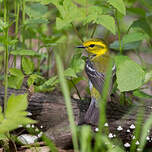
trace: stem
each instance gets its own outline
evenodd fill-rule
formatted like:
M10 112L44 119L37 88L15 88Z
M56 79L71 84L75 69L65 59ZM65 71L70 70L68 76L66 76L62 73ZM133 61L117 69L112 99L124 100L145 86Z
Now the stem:
M73 23L71 23L74 30L76 34L82 43L83 43L83 40L80 35Z
M47 77L49 77L49 73L51 60L51 55L52 49L48 48L47 49L48 58L47 63Z
M120 27L119 22L117 11L116 9L115 11L115 15L117 24L118 36L119 44L120 54L122 54L122 50L121 37Z
M86 11L85 12L87 18L88 15L88 0L86 0ZM88 32L89 26L88 25L90 24L87 24L86 27L86 35L88 38Z
M37 64L38 62L37 67L37 71L40 72L40 57L37 58ZM38 48L37 52L39 52L40 48L40 40L38 40Z
M122 92L120 95L120 104L124 105L125 103L126 97L125 96L125 92Z
M75 88L80 100L81 100L81 97L78 89L72 79L71 78L71 82L74 87Z
M19 2L17 2L17 0L16 1L16 9L17 7L16 14L16 20L15 33L15 37L17 38L18 29L19 15Z
M4 103L4 112L5 112L7 105L7 95L8 81L8 26L5 30L5 34L4 32L5 36L5 47L4 62L4 67L5 71L4 78L5 88ZM7 0L4 0L4 21L6 24L7 20Z
M15 9L14 7L15 11L16 18L15 20L16 24L15 22L15 39L17 39L18 30L19 16L19 2L16 1L18 0L15 0L15 7L14 5ZM14 67L16 67L16 56L14 56ZM16 49L16 44L15 46L15 51ZM16 9L17 9L17 10L16 11Z
M23 29L24 31L25 18L25 0L22 0L22 19ZM22 34L23 44L25 41L24 36Z
M93 31L91 35L91 37L92 39L96 30L97 24L95 24L95 27L94 25Z

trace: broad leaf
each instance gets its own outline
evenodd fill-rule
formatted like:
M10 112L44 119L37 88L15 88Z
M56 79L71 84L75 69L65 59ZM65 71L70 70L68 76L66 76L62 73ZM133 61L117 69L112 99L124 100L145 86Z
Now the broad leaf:
M0 32L3 32L8 26L8 24L4 22L0 19Z
M9 69L10 75L8 78L8 85L10 88L19 89L21 88L24 78L24 76L21 70L19 69L13 68L11 68Z
M108 2L121 13L124 15L126 15L126 10L125 5L123 1L124 0L109 0L106 2Z
M97 6L89 6L88 9L88 13L87 17L83 20L84 24L96 21L97 18L102 15L103 11L101 7Z
M127 8L127 11L137 15L139 15L143 17L145 17L146 12L144 12L146 11L142 8L135 7L135 8L131 6L130 8Z
M13 93L9 98L8 100L6 112L5 110L5 120L3 115L1 111L0 113L1 116L0 123L1 121L0 126L0 134L3 134L14 129L18 128L19 125L24 125L32 123L35 123L35 121L27 117L25 116L27 116L27 112L25 111L27 108L28 103L27 100L27 96L26 94L22 95L15 96Z
M20 50L15 50L10 52L10 54L18 56L18 55L21 56L40 56L40 54L35 51L31 50L27 50L24 49Z
M56 19L56 25L57 29L67 28L67 27L71 26L71 23L76 22L74 21L79 22L80 22L84 20L86 16L86 13L84 8L82 8L78 7L73 1L69 0L64 0L63 3L55 2L53 1L52 3L56 6L59 11L61 15L60 19L58 16Z
M77 76L74 69L70 68L66 69L64 72L64 76L73 77L73 78L77 78Z
M147 37L146 36L144 33L138 32L132 32L134 33L130 33L124 36L122 42L123 40L123 44L125 44L138 41L143 40Z
M152 80L152 71L149 71L151 72L147 72L145 75L145 78L144 83L146 83L151 80Z
M139 48L139 47L141 43L141 41L137 41L137 42L126 43L121 45L123 50L131 50L134 49L132 50ZM114 40L114 42L110 44L109 48L116 50L119 50L120 48L119 43L120 42L116 40L115 42Z
M23 77L24 76L21 70L19 69L14 68L10 68L9 71L11 75L18 77Z
M40 91L45 92L54 90L56 85L60 82L59 81L57 77L58 76L54 76L52 77L48 80L43 83L43 84L39 86L35 86L35 90L38 91Z
M81 57L81 53L74 55L72 59L70 64L70 68L74 70L76 74L77 73L82 72L82 71L84 68L85 62Z
M22 60L22 66L24 73L28 75L33 73L34 69L34 64L29 58L25 57L23 57Z
M135 20L129 28L134 28L132 29L136 28L140 28L141 29L151 37L152 36L152 32L151 28L149 24L145 18L142 18L138 20Z
M31 3L31 5L26 5L26 9L25 10L27 14L31 17L38 18L42 17L46 14L48 10L47 6L43 5L39 3Z
M116 72L117 81L118 87L121 92L127 91L134 90L140 87L144 84L145 73L140 66L141 65L139 65L127 57L125 56L116 56L115 59L117 71Z
M27 81L28 86L30 87L32 85L40 85L44 83L45 82L45 78L37 74L33 74L31 75L30 75Z
M48 20L44 18L37 18L39 19L35 18L33 19L28 19L25 21L25 25L29 27L33 27L33 28L38 25L41 24L45 23L46 25L48 22Z
M115 21L113 17L109 15L102 15L100 16L94 21L95 23L103 25L103 26L114 34L116 33Z

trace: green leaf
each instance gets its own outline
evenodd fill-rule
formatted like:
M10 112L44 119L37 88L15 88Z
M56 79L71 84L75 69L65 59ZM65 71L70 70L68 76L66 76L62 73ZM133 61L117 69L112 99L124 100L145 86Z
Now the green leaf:
M46 5L50 4L51 3L55 5L56 3L56 5L60 2L57 0L39 0L40 3Z
M27 116L27 112L25 111L27 108L28 103L27 100L27 94L20 95L16 96L13 94L9 97L8 101L7 106L5 113L5 120L3 116L3 118L1 118L0 129L0 134L3 134L9 131L13 131L11 130L18 128L19 125L24 125L32 123L33 123L37 122L31 119L26 117ZM0 113L1 115L3 114L1 113Z
M19 69L14 68L10 68L9 71L11 75L8 77L8 85L10 88L19 89L20 89L24 79L24 76L21 70Z
M149 24L145 18L140 18L142 19L135 20L131 25L129 28L140 28L141 29L151 37L152 36L152 32L151 28Z
M44 134L43 133L42 139L45 143L51 150L53 152L58 152L58 150L55 145L53 141L51 141L53 140L49 138Z
M123 40L123 44L134 42L138 41L143 40L147 37L146 36L144 33L138 32L132 32L134 33L130 33L124 36L122 42Z
M84 20L83 19L84 24L89 23L93 21L94 22L98 17L102 15L103 12L102 7L98 6L89 6L87 12L88 10L88 14Z
M142 152L144 148L147 140L146 139L149 135L148 129L149 130L150 130L152 126L152 114L150 114L148 118L144 123L140 137L140 142L139 140L140 143L139 148Z
M18 77L23 77L24 76L21 70L19 69L14 68L10 68L9 71L11 75Z
M85 25L87 23L93 22L94 23L103 25L103 26L114 34L116 33L115 21L113 17L109 15L102 15L102 8L98 7L93 7L92 6L93 10L90 10L91 8L88 10L88 15L84 20Z
M72 59L70 64L70 68L74 70L75 73L79 73L83 71L81 70L83 70L85 65L85 61L81 58L81 53L74 55Z
M123 56L116 56L115 59L117 71L116 72L117 81L118 87L121 92L127 91L134 90L140 87L144 84L144 81L145 73L140 66L141 65L139 65L130 59L127 58L129 57Z
M48 80L46 81L41 85L37 87L35 87L36 91L40 91L45 92L54 90L56 85L60 82L59 81L57 77L58 76L54 76L52 77Z
M23 70L26 75L32 74L34 70L34 64L29 58L25 57L23 57L22 60L22 66Z
M134 50L138 48L139 48L139 47L141 43L141 41L137 41L137 42L126 43L121 45L123 50ZM109 48L112 49L120 51L119 48L120 50L119 41L115 40L117 41L114 41L114 42L110 44Z
M67 28L67 27L71 26L71 23L76 22L80 22L84 20L86 16L86 13L85 8L81 7L78 7L73 1L69 0L65 0L61 3L57 2L53 3L55 2L52 3L56 6L59 11L61 15L60 19L58 16L56 19L56 25L57 29Z
M34 28L35 26L39 26L39 24L45 24L43 23L47 24L48 22L48 20L44 18L37 18L39 19L36 18L32 19L34 18L30 19L27 19L25 22L25 26L32 27Z
M11 55L14 55L19 56L17 55L22 56L40 56L40 54L35 51L31 50L28 50L22 49L20 50L15 50L10 52Z
M64 72L64 76L73 77L73 78L77 78L77 76L74 69L70 68L66 69Z
M149 99L152 98L152 96L145 93L139 90L135 90L133 93L134 96L141 98Z
M107 0L108 4L109 3L121 13L124 15L126 15L126 10L125 5L123 1L124 0Z
M43 5L39 3L31 3L31 5L26 5L26 9L25 10L26 12L30 17L37 18L43 17L48 11L48 10L47 6Z
M152 71L149 71L151 72L147 72L145 75L145 78L144 83L146 83L151 80L152 80Z
M3 134L0 134L0 140L2 141L6 140L5 141L9 138L5 135Z
M116 32L115 21L113 17L109 15L100 15L94 22L98 24L104 25L103 26L114 34L116 34Z
M39 83L39 85L44 83L45 80L46 79L41 76L37 74L33 74L31 75L30 75L27 81L28 86L29 88L32 84L33 86L35 82L36 84L37 86Z
M135 7L134 9L132 6L129 8L127 8L127 12L130 12L139 16L139 15L143 17L145 17L146 13L146 11L142 8Z
M56 19L56 26L57 30L58 30L69 27L70 25L71 27L70 22L72 21L66 21L65 23L65 20L58 17Z
M8 26L8 24L4 22L0 19L0 32L3 32Z

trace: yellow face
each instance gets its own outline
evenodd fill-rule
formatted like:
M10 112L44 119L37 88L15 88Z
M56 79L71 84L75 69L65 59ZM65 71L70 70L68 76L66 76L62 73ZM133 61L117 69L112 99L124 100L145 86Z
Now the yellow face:
M83 44L83 45L88 53L92 55L95 55L97 57L103 55L108 52L108 48L106 44L100 39L90 39L92 40L85 41Z

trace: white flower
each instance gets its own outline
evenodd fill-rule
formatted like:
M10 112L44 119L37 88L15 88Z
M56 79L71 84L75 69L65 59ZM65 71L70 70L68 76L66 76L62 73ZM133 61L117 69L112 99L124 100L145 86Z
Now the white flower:
M135 125L133 123L130 127L130 129L135 129Z
M108 123L105 123L104 126L108 127Z
M38 132L39 130L40 129L36 128L35 131Z
M112 133L109 133L108 137L111 138L113 138L114 137Z
M139 145L139 141L137 139L136 144L137 145Z
M98 132L99 130L99 128L95 128L95 131Z
M147 135L146 140L150 140L150 137L148 136Z
M33 128L34 128L34 125L30 126Z
M27 127L25 128L30 128L32 126L29 124L25 126Z
M38 135L39 138L42 136L43 132L40 132Z
M18 127L23 127L23 125L19 125Z
M133 136L132 139L135 139L135 136Z
M125 143L124 146L126 147L130 147L130 144L129 143Z
M141 149L139 148L137 148L137 151L141 151Z
M118 126L117 130L120 131L124 129L120 126Z

